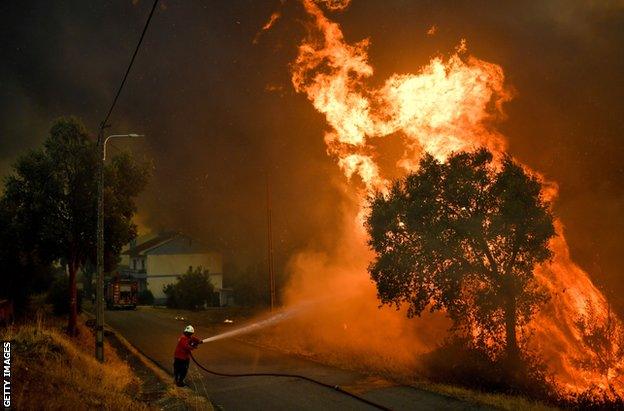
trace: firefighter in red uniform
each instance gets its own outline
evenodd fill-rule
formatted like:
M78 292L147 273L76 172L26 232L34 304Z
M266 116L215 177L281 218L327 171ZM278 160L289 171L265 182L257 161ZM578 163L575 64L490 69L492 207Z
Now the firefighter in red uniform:
M190 325L185 327L182 337L181 335L178 341L174 355L174 361L173 365L174 371L174 379L177 386L182 387L186 385L184 381L189 367L191 350L195 349L198 345L203 343L203 341L193 336L194 332L194 328Z

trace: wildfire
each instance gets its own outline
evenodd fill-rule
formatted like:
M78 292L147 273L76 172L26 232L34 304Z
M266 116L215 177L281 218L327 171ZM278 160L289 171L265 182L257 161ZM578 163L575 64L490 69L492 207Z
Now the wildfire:
M512 94L506 86L502 67L467 54L465 40L449 58L434 57L415 74L393 74L379 87L371 87L367 82L375 72L368 60L368 39L352 44L347 43L338 24L328 19L314 0L303 0L303 4L312 21L308 37L300 44L297 57L292 66L292 82L296 91L305 93L316 109L325 116L329 128L325 136L328 153L337 159L337 164L352 183L357 175L363 183L364 189L358 189L359 203L374 190L387 190L390 176L404 174L415 169L422 154L427 151L442 161L452 152L485 146L498 156L502 155L507 147L506 138L493 127L496 121L504 117L503 104L512 98ZM585 312L585 305L588 300L606 316L607 302L584 271L571 261L561 222L556 222L558 235L551 244L555 254L551 263L538 268L536 277L551 294L550 301L533 322L534 344L549 363L561 385L571 391L583 390L592 385L605 386L602 378L594 373L577 369L573 359L582 357L585 353L573 321ZM400 143L402 153L393 165L381 164L379 144L384 138ZM546 182L543 195L552 201L557 195L556 184ZM323 4L333 10L344 9L349 2L324 0ZM367 253L361 253L362 259L371 258ZM363 211L361 207L356 214L361 218Z

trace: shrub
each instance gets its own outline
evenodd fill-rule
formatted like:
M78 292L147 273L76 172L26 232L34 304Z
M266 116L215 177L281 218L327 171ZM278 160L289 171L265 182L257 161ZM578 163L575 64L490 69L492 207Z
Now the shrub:
M573 408L584 410L593 411L624 409L624 398L618 394L613 386L609 385L609 388L604 388L593 386L582 392L573 396L572 399L560 404L562 407Z
M190 268L187 273L178 278L177 282L163 287L163 291L167 297L167 306L173 308L197 309L202 307L211 303L214 290L214 287L210 281L208 271L199 267L194 270Z
M556 400L558 390L550 375L546 372L546 366L540 358L524 351L512 375L507 372L509 365L505 363L505 357L491 358L484 350L472 345L464 339L456 337L448 340L437 349L421 357L429 380L436 382L458 385L478 390L525 395L531 398L549 402Z

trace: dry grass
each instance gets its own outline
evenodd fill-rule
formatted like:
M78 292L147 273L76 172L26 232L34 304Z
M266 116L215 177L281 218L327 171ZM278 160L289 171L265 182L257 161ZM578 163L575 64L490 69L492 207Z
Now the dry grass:
M109 345L105 346L106 363L100 364L93 358L94 339L90 330L81 326L79 337L70 340L61 330L58 324L46 324L40 319L34 323L15 326L2 330L2 339L12 341L13 400L14 408L22 410L38 410L42 409L55 410L85 410L94 408L108 410L144 410L149 409L145 404L137 401L133 398L139 391L139 382L128 365L118 357L115 351Z
M206 398L198 395L190 389L182 389L175 387L170 387L167 392L167 397L180 400L184 405L186 410L193 411L209 411L214 410L212 403Z
M530 411L542 411L557 410L557 408L520 396L516 396L496 393L489 393L472 390L457 386L442 384L435 384L424 382L419 383L412 383L411 385L430 391L466 401L470 403L481 404L491 406L497 409L513 411L517 410Z

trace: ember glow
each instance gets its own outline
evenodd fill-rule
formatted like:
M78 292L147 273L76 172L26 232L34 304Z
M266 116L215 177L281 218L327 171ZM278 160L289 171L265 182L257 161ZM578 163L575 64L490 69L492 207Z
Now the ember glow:
M437 343L442 333L427 332L427 328L448 326L443 320L430 321L403 319L404 313L377 307L373 285L368 278L365 267L371 258L361 224L366 196L376 190L385 191L391 179L414 170L424 151L443 161L452 152L485 146L499 157L506 151L506 138L495 129L496 122L504 117L503 104L512 98L501 67L468 55L465 39L449 57L436 56L415 73L393 74L377 87L369 85L375 71L367 56L368 38L352 45L346 41L339 25L326 17L319 4L328 3L304 0L303 4L311 19L308 35L300 45L298 55L292 66L292 84L297 92L304 93L316 109L325 116L328 127L325 137L328 154L335 158L346 177L355 206L345 206L345 224L340 235L346 245L344 250L352 259L303 253L293 259L291 266L295 275L288 294L291 301L313 292L308 277L326 273L336 287L367 298L372 309L360 307L357 313L338 307L333 314L343 317L345 328L359 316L367 316L368 326L361 326L361 338L370 341L370 328L375 329L380 341L370 343L380 351L385 332L403 336L396 344L412 344L411 349L425 351L427 347ZM533 334L530 343L548 363L561 386L568 391L581 391L592 385L605 386L606 381L600 375L577 369L574 363L586 355L573 321L583 313L588 300L606 316L607 306L605 298L592 283L588 275L571 261L560 221L556 223L558 236L552 241L553 261L537 269L538 281L549 291L551 298L525 332ZM400 154L390 163L379 160L384 157L382 140L387 140ZM545 182L544 197L552 201L557 197L557 184ZM344 339L323 337L324 344L346 344ZM314 324L322 335L330 325ZM383 352L389 358L403 356L401 352ZM618 380L610 380L620 390L624 388Z
M259 40L262 33L271 29L281 16L281 12L273 12L267 21L258 32L254 38L253 41L254 44L257 44Z

